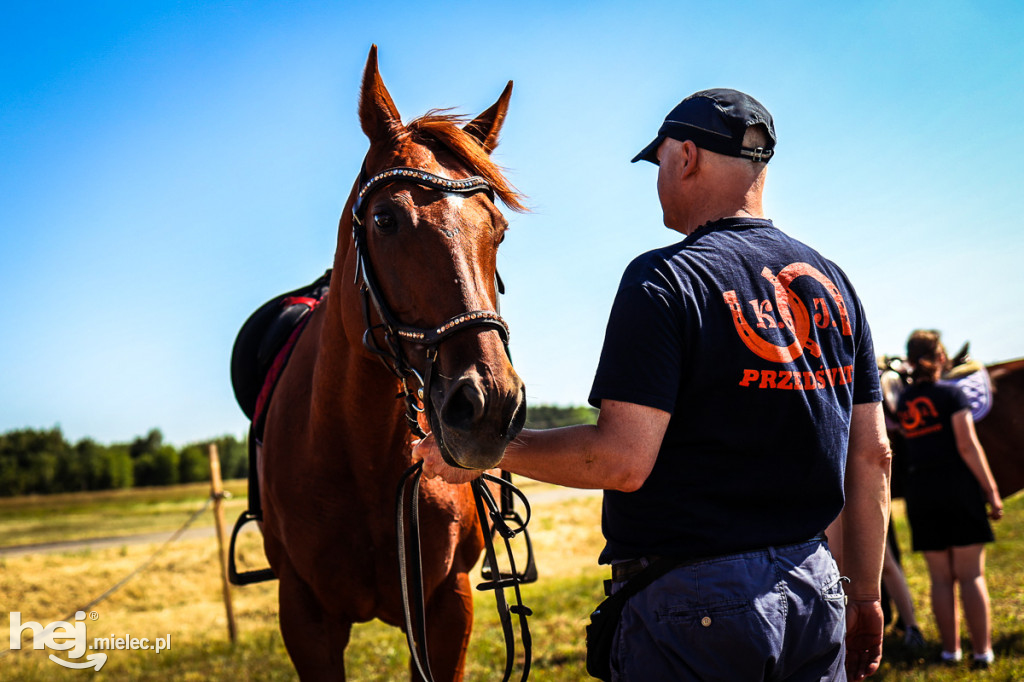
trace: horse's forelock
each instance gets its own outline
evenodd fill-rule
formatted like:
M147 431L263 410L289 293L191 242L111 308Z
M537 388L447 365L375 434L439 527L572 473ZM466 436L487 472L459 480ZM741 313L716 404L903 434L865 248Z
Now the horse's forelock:
M410 122L406 127L407 132L416 138L433 138L449 149L471 168L471 172L484 178L504 204L515 211L524 213L527 209L522 202L524 196L507 181L500 169L482 147L479 141L459 126L468 120L464 116L448 113L444 110L433 110Z

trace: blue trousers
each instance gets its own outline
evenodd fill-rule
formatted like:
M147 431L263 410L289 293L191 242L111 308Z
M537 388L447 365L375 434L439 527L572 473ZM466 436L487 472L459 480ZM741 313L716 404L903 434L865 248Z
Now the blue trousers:
M672 570L627 601L614 638L611 660L613 680L634 682L663 681L794 681L845 680L845 599L837 566L824 542L814 541L711 559ZM613 584L613 592L621 585Z

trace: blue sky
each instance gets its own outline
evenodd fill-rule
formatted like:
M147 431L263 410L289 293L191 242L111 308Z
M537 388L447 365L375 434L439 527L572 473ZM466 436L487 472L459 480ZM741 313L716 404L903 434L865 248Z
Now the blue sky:
M370 2L185 2L19 3L0 12L0 288L6 311L0 326L0 429L61 426L69 440L125 441L158 426L170 442L181 444L247 428L230 388L228 365L234 336L247 316L266 299L314 279L332 262L339 216L367 145L356 118L358 85L369 46L379 44L381 73L405 119L445 106L473 115L492 104L509 78L516 84L497 159L534 211L514 215L498 263L509 290L501 308L512 328L512 351L533 403L581 404L586 398L621 269L639 252L678 240L661 223L652 164L629 164L675 103L698 88L731 87L749 91L773 112L780 140L766 188L766 210L778 226L836 260L852 278L866 306L879 353L898 353L912 328L941 328L949 347L970 339L976 357L989 362L1024 356L1021 199L1024 182L1024 5L1018 2L612 2L420 3L377 0Z

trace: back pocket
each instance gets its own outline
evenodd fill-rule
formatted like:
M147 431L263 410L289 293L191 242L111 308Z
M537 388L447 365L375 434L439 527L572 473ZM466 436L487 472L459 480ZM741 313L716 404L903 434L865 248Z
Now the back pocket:
M704 605L690 605L666 606L657 611L658 622L688 624L696 626L709 627L715 624L716 619L733 617L750 611L754 608L749 600L726 600Z

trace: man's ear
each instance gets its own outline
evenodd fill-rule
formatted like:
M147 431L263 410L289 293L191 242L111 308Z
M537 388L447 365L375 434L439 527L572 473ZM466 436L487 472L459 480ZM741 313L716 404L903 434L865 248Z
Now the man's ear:
M702 156L701 151L692 140L687 140L682 142L679 151L679 158L680 178L685 178L698 172Z

